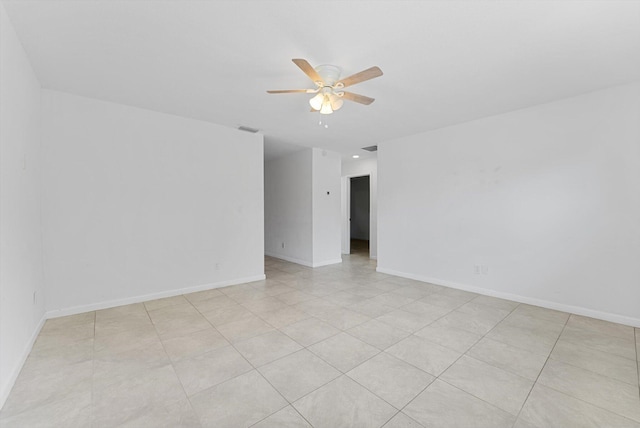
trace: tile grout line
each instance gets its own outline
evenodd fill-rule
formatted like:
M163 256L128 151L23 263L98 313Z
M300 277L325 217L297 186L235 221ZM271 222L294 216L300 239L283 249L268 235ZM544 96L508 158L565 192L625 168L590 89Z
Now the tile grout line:
M559 390L553 387L542 385L543 386L571 399L581 402L589 406L596 408L605 412L610 413L621 418L623 418L632 422L637 426L640 422L640 421L618 413L612 410L608 409L596 404L586 401L581 398L575 397L565 392Z
M528 400L533 389L538 383L539 378L546 366L555 348L571 317L570 314L565 321L562 329L559 334L544 363L530 389L521 407L516 416L516 420L514 422L514 427L524 407Z
M638 350L640 349L639 334L638 334L640 330L636 327L634 327L635 348L636 352L636 371L638 379L638 390L639 400L640 398L640 355Z
M173 361L168 354L163 340L159 333L146 305L144 305L146 311L150 321L154 328L154 330L163 349L175 376L180 384L183 392L188 402L191 409L196 416L198 416L198 423L202 426L200 419L192 404L189 396L186 391L186 390L182 381L178 375ZM191 306L193 306L191 302L182 295L179 296L183 297ZM171 306L177 306L175 305L168 305ZM161 310L162 308L156 308Z
M346 376L346 374L325 360L320 356L307 348L336 336L341 333L347 333L342 329L337 333L312 344L305 346L296 341L285 333L279 329L300 321L304 321L304 319L286 325L279 328L274 326L267 321L263 319L257 314L249 309L249 311L273 327L279 332L292 340L299 345L304 347L298 350L278 358L259 367L262 367L268 365L292 355L303 350L307 351L324 362L329 366L336 370L340 375L327 381L327 382L320 385L302 396L297 398L294 402L290 401L285 397L278 390L262 373L257 367L254 368L272 387L275 390L287 401L288 405L284 407L291 406L294 411L299 415L313 428L313 424L305 417L300 413L293 403L296 402L318 390L330 383L343 376ZM282 410L281 409L269 415L252 425L253 426ZM308 319L313 318L326 323L326 322L306 312L304 312L310 315L310 318L305 318ZM293 307L295 305L284 302L289 308L298 309ZM323 300L322 297L316 297Z
M198 423L201 427L202 425L200 417L193 406L191 398L187 393L182 380L178 375L175 366L174 362L168 354L163 340L158 331L150 315L146 305L144 305L145 309L150 320L154 328L154 330L169 362L176 377L182 388L182 390L188 402L191 409L198 419ZM193 307L195 307L184 295L180 295ZM177 306L175 305L169 305L172 306ZM161 307L157 309L162 309Z
M347 377L351 380L357 383L369 392L391 406L392 408L397 409L393 405L377 395L364 386L359 384L356 380L347 375L347 372L343 372L343 371L334 366L319 355L318 355L308 348L318 343L322 342L338 335L344 333L357 340L362 340L354 337L345 330L339 329L340 331L334 335L330 336L308 346L303 346L303 348L276 359L259 367L267 365L290 356L295 353L299 352L302 350L306 350L316 357L320 359L328 365L336 370L340 375L335 378L331 379L325 383L319 386L300 397L295 400L296 402L309 395L330 383L343 376ZM252 365L257 372L279 393L296 412L302 416L304 420L312 426L313 426L297 409L293 404L293 402L291 402L282 395L260 371L259 368ZM368 361L384 351L377 348L378 352L367 359L358 364L356 367ZM272 326L279 332L285 336L290 337L285 333L280 331L280 329L270 324ZM279 409L279 410L271 414L262 419L263 420L283 409ZM254 312L249 309L247 309L255 315L260 318L260 316ZM369 321L371 321L367 320L362 323L349 328L355 327ZM287 307L293 307L294 305L283 302L289 306ZM311 315L311 317L322 321L322 320ZM300 343L296 342L298 345L302 345ZM390 419L384 422L386 424ZM291 338L292 339L295 343L295 339ZM268 321L262 320L268 323ZM263 334L270 333L267 332ZM396 415L394 414L392 418ZM259 420L256 424L260 422ZM252 339L248 338L247 340ZM368 344L366 345L373 346ZM256 337L261 335L257 335Z
M252 369L246 372L244 372L224 381L198 392L199 393L203 392L210 389L246 374L252 371L256 372L270 385L272 389L278 393L287 404L287 405L275 411L268 415L264 418L251 425L254 425L276 413L287 407L292 405L275 386L272 385L258 369L258 368L249 361L236 347L233 342L225 336L205 317L205 318L212 328L228 341L230 346L247 362ZM256 335L246 339L248 340L252 338L260 336L262 335ZM196 309L202 316L202 313L196 308ZM262 334L270 333L271 332L266 332ZM280 331L277 328L276 331Z
M549 353L548 358L559 362L563 364L589 372L598 376L601 376L611 380L633 386L638 386L637 384L633 384L592 370L591 369L576 365L574 363L550 357L564 331L566 325L573 314L568 313L569 316L565 322L563 327L550 352ZM613 357L621 358L628 361L635 361L619 354L616 354L593 347L586 344L578 344L568 341L569 344L586 348L592 351L594 351L609 355ZM532 351L492 338L490 339L522 350L532 352ZM592 332L588 328L577 327L573 326L575 327L571 327L584 332ZM636 370L639 376L639 384L640 382L640 373Z
M381 350L377 347L378 352L360 363L346 372L344 372L331 364L331 363L327 361L319 355L315 354L313 351L306 349L309 347L315 345L313 344L306 347L302 348L307 350L317 357L321 359L330 366L337 370L341 375L316 388L308 393L301 397L296 400L297 401L307 396L321 388L331 382L343 376L345 376L359 385L372 394L386 403L390 405L390 406L398 411L391 416L392 417L383 423L386 424L392 419L399 413L403 410L398 410L395 406L390 403L383 398L379 396L365 386L361 384L355 379L351 378L347 373L374 358L384 352L385 354L389 355L394 358L398 358L394 356L385 352L385 350ZM424 326L420 327L417 331L418 331L436 322L436 321L468 303L475 299L475 296L467 301L456 307L452 309L448 312L428 323ZM401 309L403 307L420 300L425 297L430 296L428 295L417 299L415 299L411 302L396 308L389 312ZM433 380L411 400L402 408L403 409L419 395L433 383ZM433 375L429 373L418 367L417 367L410 363L403 360L399 360L431 376ZM454 362L445 369L442 373L458 361L464 355L466 355L466 352L463 352ZM496 327L495 326L484 335L480 335L480 337L469 349L474 346L487 334ZM362 341L362 340L352 335L346 330L341 329L341 333L344 333L354 338L354 339ZM515 310L519 305L518 303L503 319L503 320ZM322 341L330 339L332 337L334 337L340 333L337 334L324 339L317 342L318 343L322 342ZM475 397L494 407L497 407L478 397ZM285 358L293 354L293 353L284 356L279 358L273 361ZM408 337L412 336L415 332L406 331L410 333ZM369 321L366 321L350 328L356 327ZM439 379L439 376L435 376L434 375L434 380ZM482 305L490 308L491 306L486 305ZM405 339L402 339L395 343L400 342ZM399 288L405 287L402 284ZM393 328L398 328L394 326L389 326ZM370 321L377 318L371 318ZM290 403L294 408L293 403ZM439 294L437 293L430 293L433 294ZM374 345L367 344L366 344L370 346ZM367 343L364 340L363 343ZM460 351L452 350L456 352ZM468 394L468 392L462 391ZM388 292L393 292L392 290ZM496 326L499 324L497 322ZM451 349L450 347L446 349ZM399 328L400 330L404 329ZM279 329L276 330L280 331ZM458 389L460 388L455 387ZM296 351L294 352L300 352ZM385 293L380 293L383 294ZM288 305L291 306L293 305ZM267 363L270 364L272 363Z
M359 385L372 394L386 403L390 405L390 406L398 411L391 416L392 417L383 423L386 424L398 414L403 411L387 401L365 386L361 384L355 379L354 379L347 374L350 371L364 364L370 360L383 353L384 353L394 358L398 358L394 356L385 352L385 350L381 350L378 348L363 341L363 342L370 346L372 346L378 350L378 352L360 363L346 372L344 372L331 364L331 363L327 361L321 356L314 353L312 350L307 350L317 357L321 359L330 366L337 370L341 375L314 389L296 400L297 401L307 396L321 388L329 383L330 383L343 376L345 376ZM400 360L422 372L434 377L434 380L439 378L439 376L434 376L420 368L417 367L410 363L403 360ZM415 331L418 331L427 326L435 322L441 318L452 312L458 308L454 308L445 314L422 327ZM403 407L403 409L412 401L434 382L432 381L411 400ZM341 330L341 332L346 334L354 338L354 339L362 341L362 340L352 335L346 330ZM450 365L447 367L450 367L458 361L462 356L466 354L466 352L461 354L461 356L457 359ZM316 343L319 343L332 337L334 337L340 333L329 337ZM460 305L459 307L463 306L467 303L474 299L473 298L468 301ZM485 336L481 336L472 346L473 346ZM509 314L513 312L519 305L515 306L509 313ZM416 332L412 332L406 331L410 333L408 337L412 336ZM285 358L291 354L287 355L279 358L273 361ZM397 310L406 305L401 306L393 310ZM417 301L421 299L415 299L414 302ZM407 303L407 305L413 303L413 302ZM309 347L304 347L303 349L307 349ZM494 407L491 403L486 402ZM293 403L290 404L295 408ZM405 339L401 339L398 343ZM476 397L481 400L487 402L477 397ZM357 327L359 324L353 327ZM390 327L398 328L394 326ZM313 345L313 344L308 346L313 346ZM456 352L460 352L455 350L454 350ZM462 392L469 393L464 391ZM505 318L508 316L507 314ZM442 373L444 373L445 369ZM485 306L487 305L482 305ZM371 318L374 319L376 318ZM369 321L364 321L367 322ZM404 329L399 329L402 330ZM449 349L451 348L446 348ZM300 351L295 351L298 352Z
M93 316L93 327L94 332L93 335L92 358L92 365L91 388L91 395L90 414L90 418L91 426L95 425L94 424L95 400L95 376L96 354L96 331L97 315L97 311L94 311Z
M489 405L506 413L510 414L510 413L481 398L474 395L456 386L451 384L440 378L441 375L445 373L448 369L458 362L462 357L466 355L469 350L484 338L503 321L521 305L518 304L510 311L508 315L507 315L493 327L478 339L468 350L463 353L437 376L434 376L434 380L422 390L399 411L401 412L414 401L420 395L434 383L437 380L444 382L453 387L480 400L485 403ZM447 315L446 314L432 322L434 323L441 318ZM448 313L452 313L455 309L454 309Z

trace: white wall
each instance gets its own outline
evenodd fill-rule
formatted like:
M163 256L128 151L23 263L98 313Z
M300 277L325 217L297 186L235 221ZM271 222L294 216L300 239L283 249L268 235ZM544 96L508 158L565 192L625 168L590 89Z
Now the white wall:
M313 264L312 198L312 176L311 172L312 156L312 149L306 149L265 163L265 192L264 196L265 236L265 254L309 266Z
M314 267L341 262L340 245L340 156L336 153L314 148L307 149L265 162L265 254L307 266Z
M640 326L640 83L634 83L379 144L379 270L400 275L516 299ZM487 265L488 275L474 275L474 265Z
M341 247L340 243L341 235L341 181L341 156L337 153L314 148L312 162L313 212L313 266L319 266L337 263L341 263Z
M44 315L43 270L40 216L40 173L41 135L40 86L23 49L6 14L4 7L0 2L0 323L0 406L1 408L28 353L39 330Z
M47 282L47 310L67 313L179 293L190 289L207 288L263 278L263 139L261 135L245 133L209 123L47 90L43 91L44 175L43 230Z
M377 195L378 189L378 173L377 158L368 158L364 159L351 159L342 162L342 177L348 177L370 175L370 238L369 249L371 258L377 258L378 252L378 199ZM349 234L348 223L348 219L345 213L343 234Z

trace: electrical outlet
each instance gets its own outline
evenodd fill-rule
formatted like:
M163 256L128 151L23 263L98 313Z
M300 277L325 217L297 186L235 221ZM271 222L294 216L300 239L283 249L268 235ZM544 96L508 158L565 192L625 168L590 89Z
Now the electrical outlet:
M282 249L286 248L285 247L285 243L283 241L281 244Z

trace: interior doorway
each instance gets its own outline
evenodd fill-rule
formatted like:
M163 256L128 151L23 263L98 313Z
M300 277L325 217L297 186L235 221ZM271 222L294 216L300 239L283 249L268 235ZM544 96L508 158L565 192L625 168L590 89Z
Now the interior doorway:
M361 254L369 256L370 230L370 175L354 177L349 177L349 248L349 254Z

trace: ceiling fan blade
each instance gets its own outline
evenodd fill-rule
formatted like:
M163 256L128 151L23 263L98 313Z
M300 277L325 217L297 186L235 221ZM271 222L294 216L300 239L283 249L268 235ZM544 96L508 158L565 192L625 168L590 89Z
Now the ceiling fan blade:
M361 104L368 105L375 101L375 100L376 99L365 96L345 91L342 96L344 99L356 102Z
M384 75L382 71L379 67L375 66L370 68L350 76L337 82L336 85L341 85L341 87L346 87L368 80Z
M291 59L306 75L310 77L312 81L322 83L318 86L323 86L324 82L322 78L312 66L304 59Z
M272 94L289 93L313 93L318 92L314 90L300 89L295 89L293 90L269 90L266 92Z

